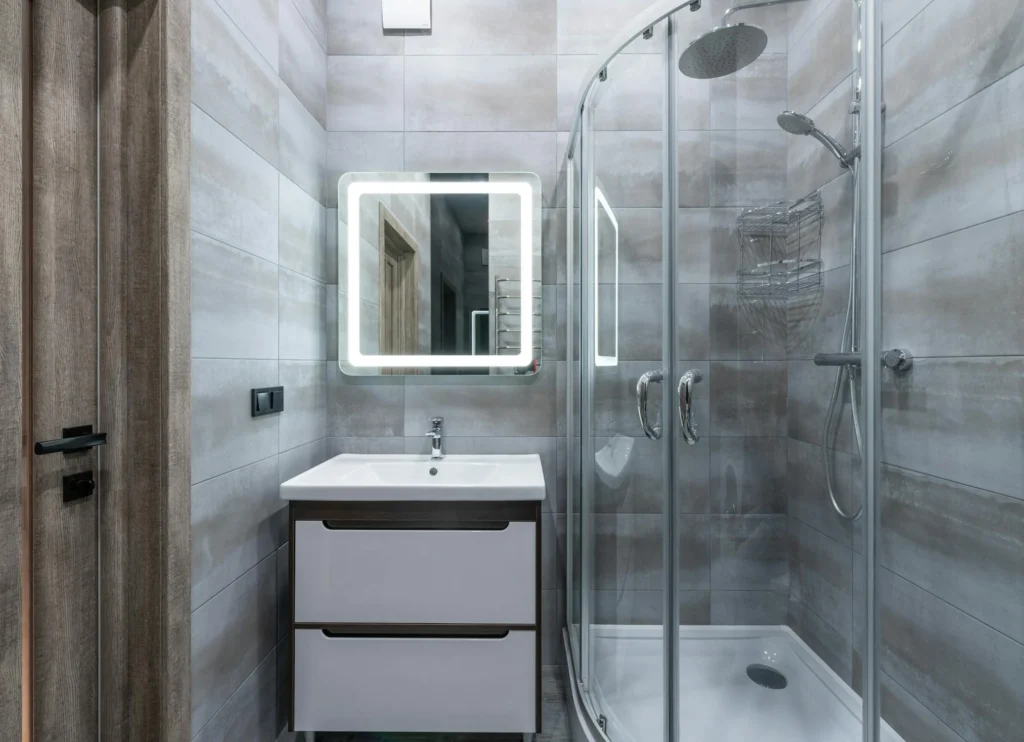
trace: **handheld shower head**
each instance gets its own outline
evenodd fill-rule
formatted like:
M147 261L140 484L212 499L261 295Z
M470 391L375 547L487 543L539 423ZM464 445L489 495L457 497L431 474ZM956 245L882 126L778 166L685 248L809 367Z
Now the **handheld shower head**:
M778 124L787 134L811 136L828 149L844 168L850 168L851 154L838 141L818 128L812 119L804 115L791 111L785 111L777 117Z

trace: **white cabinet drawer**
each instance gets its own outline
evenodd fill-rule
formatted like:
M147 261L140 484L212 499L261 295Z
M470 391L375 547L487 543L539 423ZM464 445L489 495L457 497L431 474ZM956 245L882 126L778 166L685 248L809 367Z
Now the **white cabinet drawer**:
M299 629L294 635L294 730L299 731L502 733L537 732L536 632L513 630L502 636L487 638L428 637L329 636L316 629Z
M296 623L379 623L536 625L537 563L536 523L511 521L503 530L443 530L331 529L321 521L295 521L294 607Z

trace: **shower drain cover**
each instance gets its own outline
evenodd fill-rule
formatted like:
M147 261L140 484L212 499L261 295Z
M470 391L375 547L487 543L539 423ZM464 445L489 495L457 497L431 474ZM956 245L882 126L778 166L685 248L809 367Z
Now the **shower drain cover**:
M774 690L780 690L786 688L788 684L786 677L781 673L773 668L760 664L752 664L748 666L746 671L749 678L754 682L762 687Z

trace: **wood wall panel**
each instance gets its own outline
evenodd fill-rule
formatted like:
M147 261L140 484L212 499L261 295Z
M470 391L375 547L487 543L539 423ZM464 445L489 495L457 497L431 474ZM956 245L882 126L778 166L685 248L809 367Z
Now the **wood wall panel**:
M0 417L0 740L17 740L21 733L22 657L21 653L22 487L23 483L22 456L22 289L23 201L22 138L23 127L22 0L0 0L0 330L0 408L5 412Z
M101 372L111 392L102 399L102 417L110 435L104 466L105 487L101 513L103 632L102 738L124 740L188 740L190 719L190 421L189 166L190 2L179 0L142 0L132 3L104 0L101 6L101 140L102 308Z

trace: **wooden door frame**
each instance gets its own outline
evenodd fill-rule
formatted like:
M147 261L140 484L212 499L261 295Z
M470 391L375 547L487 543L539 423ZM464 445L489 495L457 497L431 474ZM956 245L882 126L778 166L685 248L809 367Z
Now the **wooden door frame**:
M97 209L99 229L78 237L99 247L100 427L109 435L99 460L100 686L97 690L101 728L82 732L103 739L184 742L190 738L190 613L191 609L190 466L190 0L95 0L100 56L98 68L100 98L84 84L70 94L91 97L100 117L96 154L100 173ZM32 90L32 66L23 59L28 21L40 7L57 14L83 0L0 0L0 207L0 399L5 407L0 437L0 740L31 739L31 618L23 574L27 544L25 508L32 503L30 387L23 383L31 354L29 318L23 314L34 231L28 206L32 199L32 100L50 88Z

